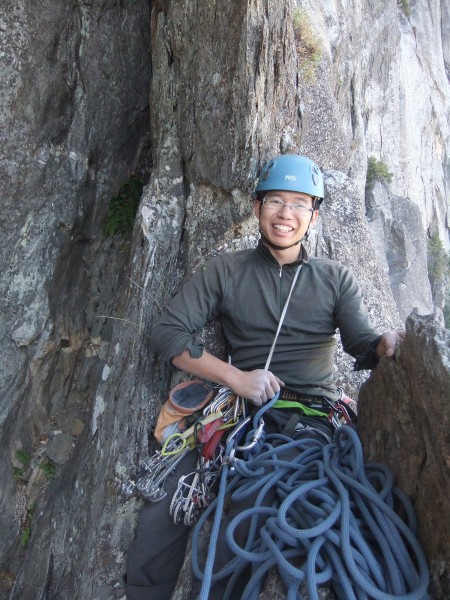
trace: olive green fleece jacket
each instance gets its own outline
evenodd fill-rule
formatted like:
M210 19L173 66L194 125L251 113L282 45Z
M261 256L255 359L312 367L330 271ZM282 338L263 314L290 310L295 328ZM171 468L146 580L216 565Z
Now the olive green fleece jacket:
M265 245L260 242L257 248L219 255L207 262L182 287L152 329L150 344L167 362L187 349L193 358L202 356L203 346L197 334L210 319L219 318L228 342L232 364L243 370L264 368L298 264L303 264L290 301L269 369L285 383L286 387L300 393L337 397L334 370L335 331L339 329L344 350L355 357L370 354L379 337L370 324L359 286L350 270L336 261L323 258L308 257L304 247L301 254L302 259L281 267Z

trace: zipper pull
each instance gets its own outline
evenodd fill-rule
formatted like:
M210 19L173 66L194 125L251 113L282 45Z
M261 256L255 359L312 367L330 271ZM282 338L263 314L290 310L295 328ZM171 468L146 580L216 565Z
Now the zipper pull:
M282 275L282 265L280 265L279 268L279 276L281 279Z

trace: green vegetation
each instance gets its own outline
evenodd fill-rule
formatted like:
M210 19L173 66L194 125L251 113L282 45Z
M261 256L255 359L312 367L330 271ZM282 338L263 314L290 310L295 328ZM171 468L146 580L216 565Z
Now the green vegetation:
M56 470L56 466L52 460L48 459L39 464L39 468L44 471L45 474L48 480L52 480L55 476Z
M446 328L450 328L450 255L445 249L438 235L434 234L428 241L428 273L433 293L439 285L445 287L445 299L443 311Z
M428 271L429 275L434 281L443 280L450 275L450 258L448 254L445 250L441 240L437 234L434 234L428 241Z
M29 526L24 526L21 531L20 538L20 542L22 547L26 546L29 540L31 534L31 530Z
M411 9L410 0L398 0L398 3L406 17L410 17L412 12Z
M22 464L24 468L28 467L31 461L31 455L23 449L20 449L16 451L16 457L18 461Z
M13 478L17 480L21 480L23 478L25 471L23 468L13 467Z
M30 464L32 458L30 454L22 449L16 450L16 457L19 462L23 465L22 468L18 467L13 467L13 477L18 480L23 479L25 472L27 468ZM50 459L46 459L37 466L42 470L43 470L48 480L54 479L56 472L56 466L54 462Z
M126 182L121 185L118 195L111 199L109 207L107 222L104 228L104 234L105 238L110 237L117 233L125 235L129 235L132 231L139 202L143 189L143 184L136 176L132 175Z
M13 467L13 475L14 479L19 480L23 478L25 471L31 462L31 455L23 449L18 449L16 452L16 457L18 461L22 464L22 467Z
M35 505L33 502L27 510L26 515L20 534L20 540L21 546L25 547L29 540L31 535L31 531L30 522L34 513Z
M450 290L448 289L447 288L446 295L446 299L443 311L445 326L448 329L450 329Z
M312 82L315 78L316 69L322 55L323 50L320 41L316 36L312 28L307 12L301 8L295 10L293 18L293 25L297 51L300 62L300 66L306 80Z
M393 174L389 172L386 164L382 161L377 160L374 156L370 156L368 160L368 164L366 182L366 190L368 191L372 190L374 185L375 181L384 181L389 184L393 178Z

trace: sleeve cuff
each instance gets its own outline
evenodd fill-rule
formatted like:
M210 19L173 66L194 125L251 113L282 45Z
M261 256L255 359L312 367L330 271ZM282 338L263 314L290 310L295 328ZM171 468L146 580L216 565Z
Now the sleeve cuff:
M379 335L370 345L368 352L355 356L355 361L353 367L355 371L366 370L372 370L378 365L379 359L376 353L376 348L381 340L382 336L383 335Z
M169 357L168 362L172 365L174 357L180 355L184 350L188 350L192 358L196 359L201 357L204 351L204 345L202 341L198 340L192 340L185 344L182 344L171 352Z

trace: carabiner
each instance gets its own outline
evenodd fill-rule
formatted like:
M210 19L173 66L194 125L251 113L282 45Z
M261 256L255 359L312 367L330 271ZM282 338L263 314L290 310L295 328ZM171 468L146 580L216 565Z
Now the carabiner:
M234 449L237 451L244 451L251 450L257 443L261 439L264 429L265 424L263 419L264 418L260 417L257 429L254 431L251 442L242 446L238 446Z

